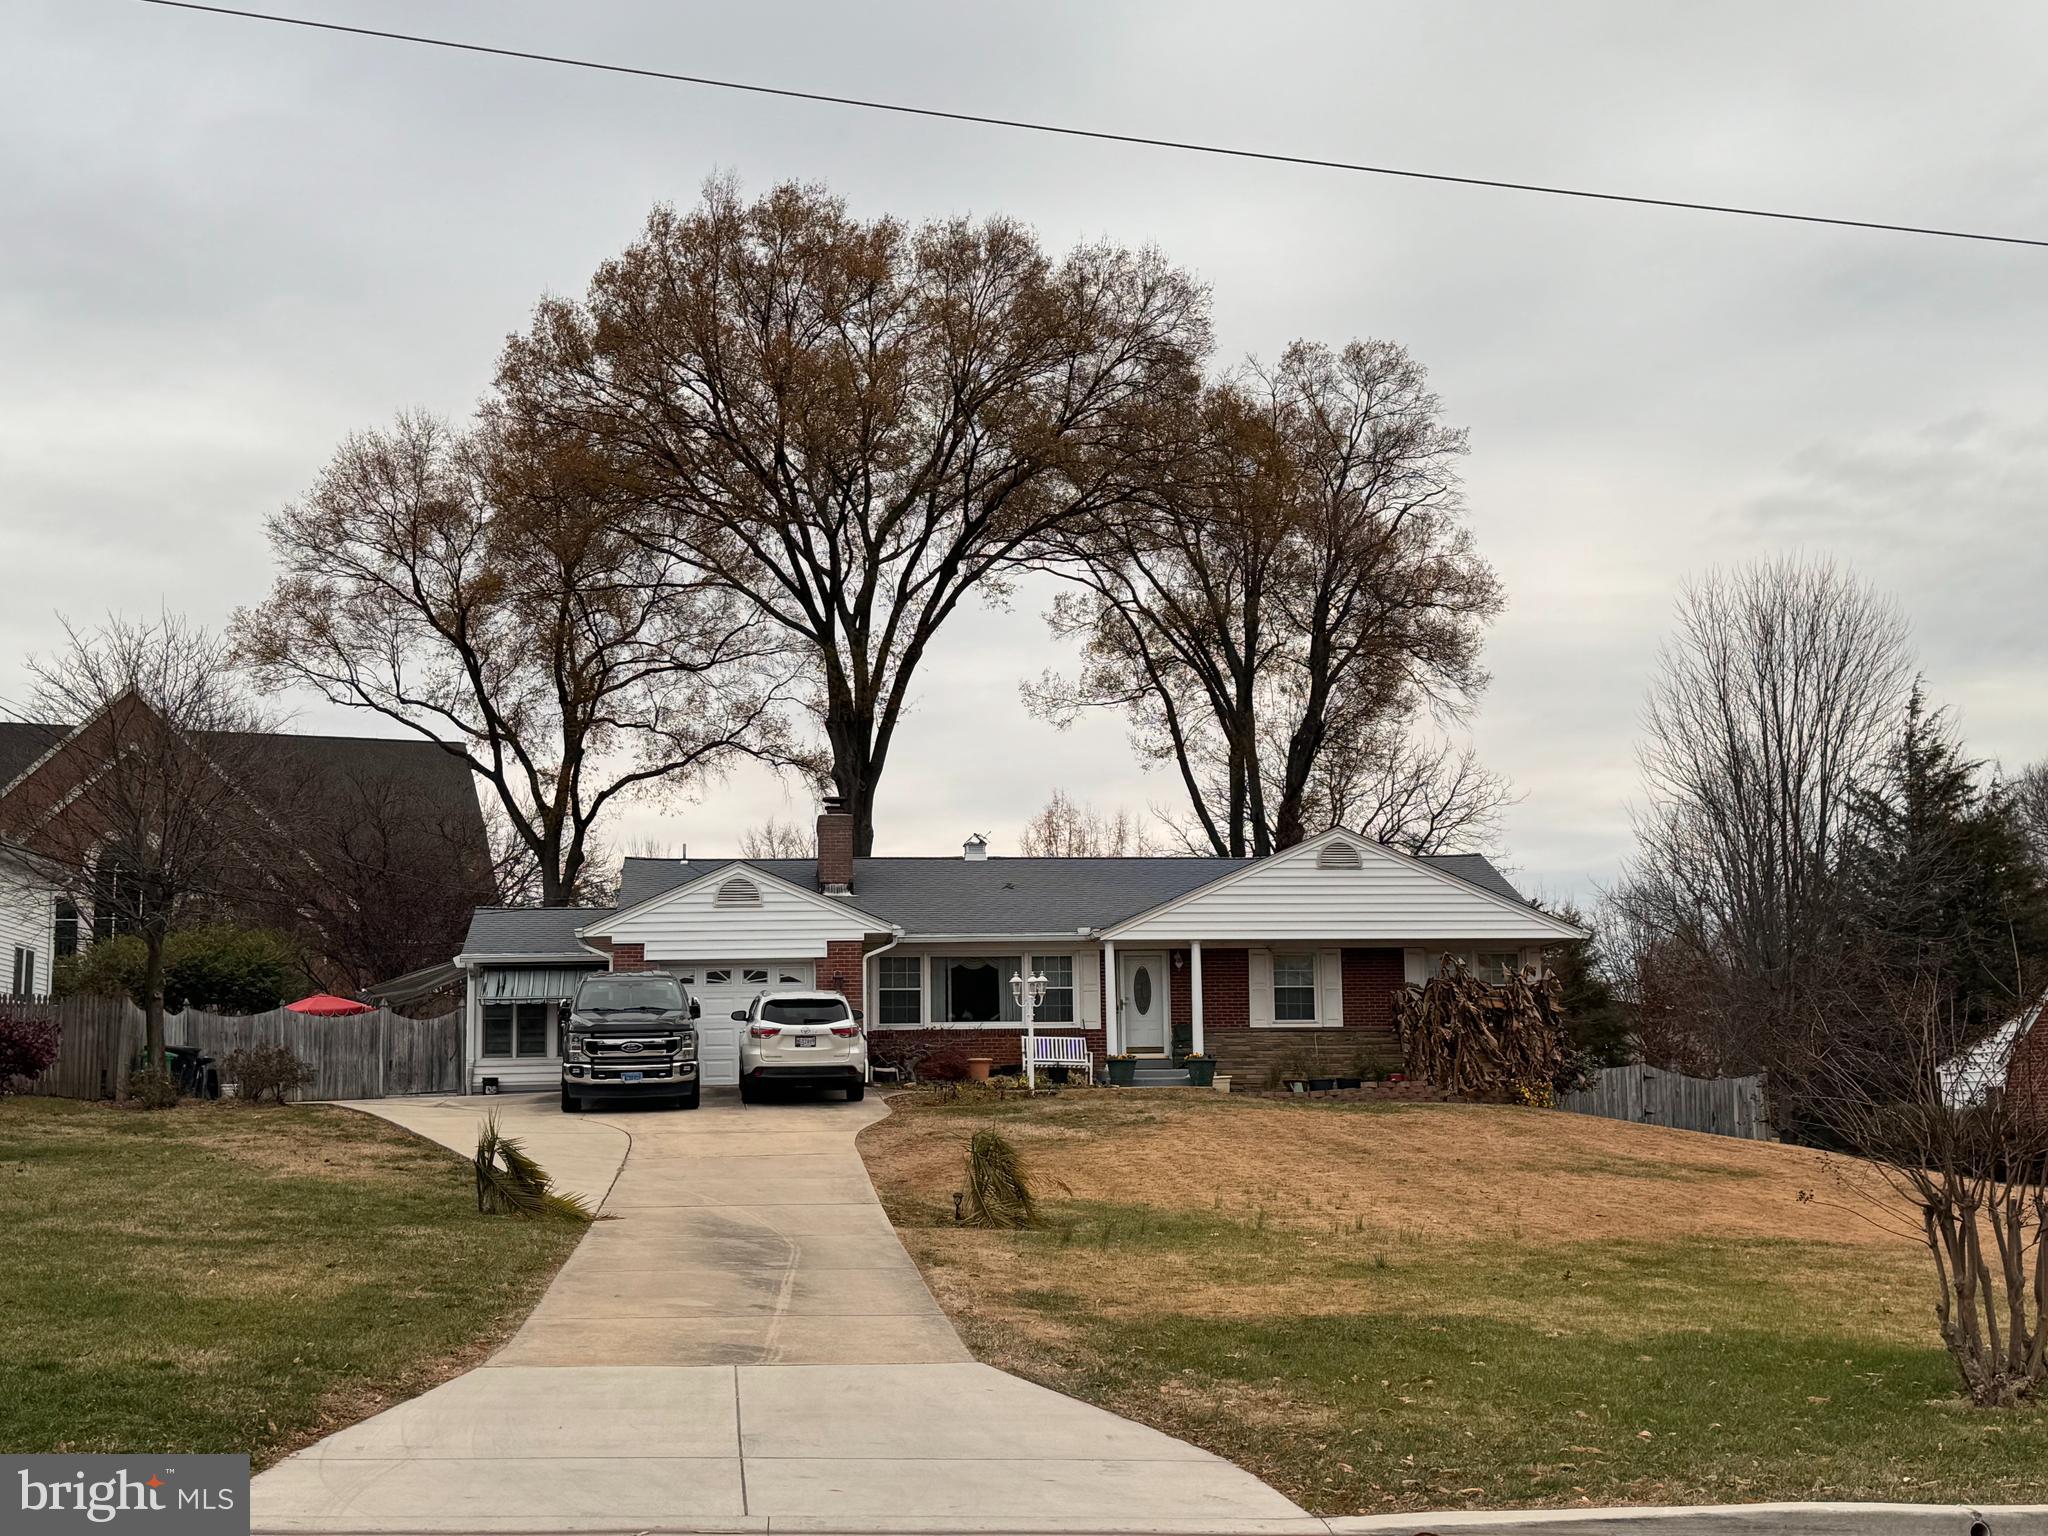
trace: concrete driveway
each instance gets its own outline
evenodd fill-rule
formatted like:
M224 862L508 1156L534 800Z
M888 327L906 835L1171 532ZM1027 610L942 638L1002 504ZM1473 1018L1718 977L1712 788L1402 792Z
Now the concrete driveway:
M485 1366L298 1453L256 1479L253 1522L260 1531L883 1530L1283 1532L1327 1529L1253 1476L1187 1443L973 1362L893 1234L853 1144L884 1106L821 1100L741 1107L734 1095L710 1093L701 1109L562 1116L551 1096L498 1099L499 1118L568 1186L602 1201L602 1214L516 1336ZM467 1154L482 1101L457 1099L356 1105Z

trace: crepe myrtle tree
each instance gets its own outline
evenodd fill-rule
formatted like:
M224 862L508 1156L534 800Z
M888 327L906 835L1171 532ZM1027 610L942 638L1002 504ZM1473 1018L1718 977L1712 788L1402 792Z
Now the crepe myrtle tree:
M375 712L439 744L468 763L517 856L499 862L528 875L541 905L570 905L587 895L600 820L624 795L688 789L746 759L783 767L799 759L782 724L782 705L795 673L783 635L728 592L627 531L642 509L578 436L497 425L464 431L427 415L407 414L388 429L348 437L309 493L270 520L269 537L281 568L267 600L236 615L233 632L241 657L264 688L310 687L330 701Z
M634 505L633 526L653 558L727 595L798 648L804 663L803 703L822 738L830 787L854 819L856 853L872 853L874 804L917 673L939 632L971 594L999 600L1005 574L1063 524L1127 497L1151 408L1194 387L1209 343L1205 290L1154 252L1086 244L1054 259L1027 227L1011 219L862 220L820 185L783 184L750 201L731 179L710 180L695 208L656 207L636 241L598 270L582 300L548 299L503 352L492 411L522 429L572 433L596 447Z
M52 755L0 800L0 834L26 854L35 873L90 915L96 935L132 934L142 949L137 991L145 1015L145 1065L160 1069L164 1058L166 948L174 928L233 907L278 863L302 856L280 830L291 823L297 787L281 779L260 738L278 723L248 698L226 640L168 614L147 622L112 616L94 629L64 623L66 643L51 655L30 658L32 717L74 727Z

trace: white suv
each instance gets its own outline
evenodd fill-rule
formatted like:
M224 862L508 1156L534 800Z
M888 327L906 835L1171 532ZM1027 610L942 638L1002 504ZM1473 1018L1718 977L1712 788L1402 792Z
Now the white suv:
M783 1082L844 1087L849 1102L863 1099L868 1073L867 1047L860 1014L841 993L816 991L778 991L759 994L747 1009L735 1011L731 1017L745 1025L740 1041L740 1089L743 1102L755 1102L764 1083Z

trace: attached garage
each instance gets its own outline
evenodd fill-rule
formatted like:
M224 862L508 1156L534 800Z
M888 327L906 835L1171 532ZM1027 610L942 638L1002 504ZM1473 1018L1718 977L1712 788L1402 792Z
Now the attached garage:
M659 967L676 975L700 1006L699 1043L701 1080L708 1085L732 1085L738 1082L740 1025L731 1018L733 1011L746 1008L760 991L814 986L815 963L808 959L755 959L734 961L666 962Z

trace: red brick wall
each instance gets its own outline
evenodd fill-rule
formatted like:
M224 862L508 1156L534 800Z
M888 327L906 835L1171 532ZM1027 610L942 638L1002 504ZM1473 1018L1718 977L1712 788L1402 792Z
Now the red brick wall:
M863 1008L863 964L866 946L862 940L828 941L826 957L817 964L817 984L822 988L842 992L855 1009Z
M1343 1001L1345 1030L1362 1029L1380 1036L1398 1052L1398 1037L1393 1015L1393 995L1405 982L1404 956L1402 950L1348 948L1343 951Z
M854 843L854 817L842 811L827 811L818 817L816 827L817 853L817 880L821 889L834 886L850 887L853 877Z
M620 943L611 945L611 969L618 971L641 970L649 968L644 955L644 945L639 943Z
M1019 1067L1022 1060L1022 1026L1013 1025L978 1028L955 1026L928 1028L894 1027L872 1031L869 1045L877 1063L891 1061L891 1050L923 1050L958 1049L967 1056L989 1056L997 1069ZM1037 1032L1042 1036L1083 1036L1094 1055L1098 1074L1103 1070L1106 1048L1102 1029L1083 1030L1067 1026L1047 1026Z
M1249 1025L1248 952L1244 949L1218 949L1205 947L1203 955L1204 1036L1211 1036L1215 1030L1245 1029Z
M2005 1091L2016 1105L2025 1105L2037 1113L2048 1113L2048 1011L2044 1011L2013 1048L2007 1067Z

